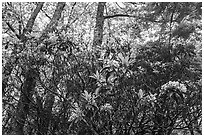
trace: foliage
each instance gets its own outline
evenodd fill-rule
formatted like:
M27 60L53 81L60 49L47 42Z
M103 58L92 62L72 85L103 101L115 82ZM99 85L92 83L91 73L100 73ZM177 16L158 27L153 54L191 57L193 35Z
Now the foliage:
M45 39L41 42L39 42L41 31L47 25L48 16L52 16L56 3L46 3L37 18L32 32L24 35L27 37L27 41L22 41L18 39L6 22L12 22L13 28L17 31L20 23L17 21L29 16L27 10L31 12L37 3L3 3L2 34L2 61L2 102L3 106L2 117L2 134L15 134L16 123L16 119L21 98L25 87L30 91L27 117L23 128L24 134L74 134L125 135L134 134L140 135L149 134L153 135L186 134L202 134L202 100L201 37L201 3L121 3L117 7L117 3L106 3L106 16L114 14L129 14L128 18L124 17L110 18L104 26L103 44L99 47L91 48L91 41L93 37L93 22L95 18L96 3L73 3L66 3L66 5L60 21L54 30L49 31ZM47 18L42 21L41 18L46 16ZM49 121L46 126L45 121Z

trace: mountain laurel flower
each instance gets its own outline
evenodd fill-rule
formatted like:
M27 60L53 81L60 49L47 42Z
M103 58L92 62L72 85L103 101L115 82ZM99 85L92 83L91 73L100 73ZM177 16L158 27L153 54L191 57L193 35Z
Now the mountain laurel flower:
M166 91L168 89L173 88L177 89L182 92L186 92L187 90L186 86L184 84L180 83L177 81L169 81L169 82L161 86L161 90L164 91Z
M180 83L179 90L183 92L186 92L187 90L186 86L185 85Z
M151 94L147 96L148 101L152 102L156 102L156 94L153 94L149 93Z
M101 112L103 110L107 111L111 111L113 108L111 104L107 103L106 104L101 106Z

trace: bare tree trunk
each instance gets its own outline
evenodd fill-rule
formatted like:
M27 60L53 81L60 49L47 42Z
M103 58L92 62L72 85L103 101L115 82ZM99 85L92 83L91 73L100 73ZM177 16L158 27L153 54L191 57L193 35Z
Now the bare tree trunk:
M31 33L29 32L31 32L36 18L41 9L42 9L44 2L38 2L37 5L36 9L34 11L31 15L26 25L26 27L23 31L23 35L24 34L27 32Z
M29 110L30 104L32 100L32 97L33 91L35 87L36 81L36 77L38 77L38 74L36 70L32 69L28 70L26 75L25 77L25 81L22 87L22 89L20 97L17 108L16 113L16 120L15 130L16 134L21 135L25 134L24 133L24 125L26 121L27 115L29 114Z
M41 122L38 124L42 127L39 127L38 132L38 134L48 134L49 126L52 116L52 108L55 100L55 96L51 93L47 93L46 99L45 102L43 109L43 112L42 110L40 118ZM65 2L58 2L57 6L56 7L55 11L52 18L50 22L46 27L44 31L42 33L41 37L39 39L39 43L40 43L46 38L47 34L53 30L57 25L59 20L61 17L62 12L66 4ZM52 86L51 85L51 90L56 91L56 88ZM56 80L54 81L57 83L58 80ZM56 74L53 74L53 78L54 76Z
M40 124L39 122L40 127L38 127L38 134L40 134L44 135L48 134L49 127L50 121L52 117L52 108L55 100L55 96L53 94L49 93L48 92L45 100L45 103L43 109L40 113L41 113L40 116Z
M98 5L96 19L95 29L94 32L93 47L94 49L94 47L98 47L98 46L100 47L102 43L103 38L103 34L104 18L104 14L103 16L104 12L104 9L106 2L99 2Z
M52 18L50 22L46 27L41 36L39 39L39 43L43 41L46 37L46 36L48 33L49 32L57 26L58 22L61 17L61 14L66 4L65 2L58 2L57 7L56 5L56 9Z
M40 116L40 122L39 125L41 126L37 128L39 128L38 130L38 134L42 134L44 135L48 134L50 122L52 118L52 111L53 105L55 101L55 96L51 93L48 90L43 108L43 109ZM53 73L53 82L56 82L54 83L50 83L50 87L49 87L53 92L57 91L57 89L56 84L57 86L60 80L55 71Z

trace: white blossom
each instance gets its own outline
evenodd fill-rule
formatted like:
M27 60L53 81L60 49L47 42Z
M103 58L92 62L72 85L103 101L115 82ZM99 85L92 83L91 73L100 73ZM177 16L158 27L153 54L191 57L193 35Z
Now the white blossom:
M182 92L186 92L187 90L186 86L184 84L180 83L177 81L169 81L169 82L161 86L161 90L164 91L166 91L168 89L173 88L177 89Z
M113 109L112 105L108 103L104 104L102 107L101 105L101 110L110 111Z

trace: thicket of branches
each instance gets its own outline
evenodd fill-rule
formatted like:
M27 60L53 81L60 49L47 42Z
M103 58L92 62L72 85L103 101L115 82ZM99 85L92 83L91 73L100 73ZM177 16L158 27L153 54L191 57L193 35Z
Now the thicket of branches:
M3 3L2 7L2 51L2 103L3 107L2 116L2 134L55 134L59 135L66 134L93 134L106 135L135 134L139 135L148 134L202 134L202 101L201 36L201 9L202 3L107 3L66 3L60 2L58 3Z

